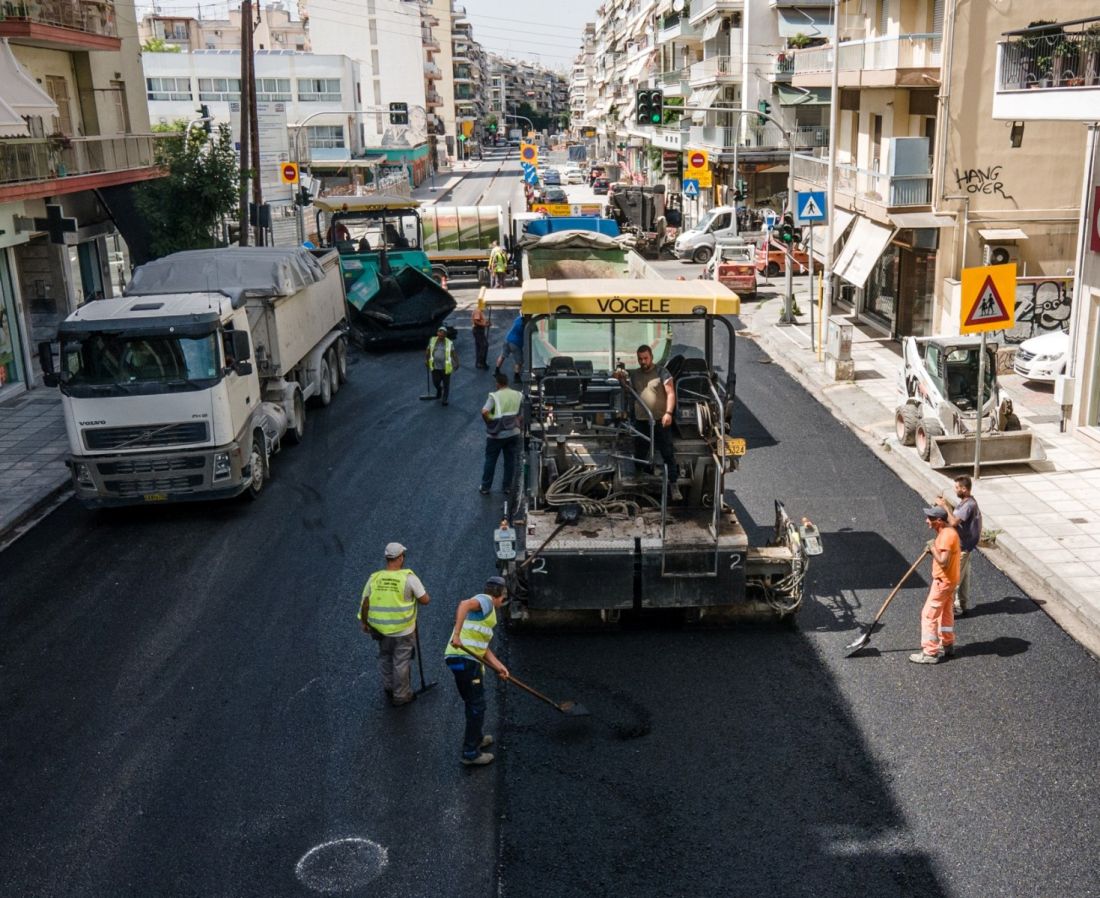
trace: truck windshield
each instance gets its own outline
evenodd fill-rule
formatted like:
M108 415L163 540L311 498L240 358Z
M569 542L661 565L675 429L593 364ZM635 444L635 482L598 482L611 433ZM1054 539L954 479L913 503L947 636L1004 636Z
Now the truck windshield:
M410 211L406 213L394 212L371 214L337 213L327 229L326 244L335 246L343 253L376 252L382 249L391 250L420 249L419 220L416 212Z
M71 396L81 397L112 395L148 394L207 389L222 377L216 333L196 336L141 334L89 333L65 339L62 347L61 374L62 389Z

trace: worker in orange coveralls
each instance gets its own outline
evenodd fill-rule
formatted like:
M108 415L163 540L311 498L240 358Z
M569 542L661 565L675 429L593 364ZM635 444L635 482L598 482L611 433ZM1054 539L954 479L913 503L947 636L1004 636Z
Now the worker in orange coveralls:
M932 583L921 614L921 628L922 650L909 656L911 663L936 664L953 655L955 642L953 601L955 589L959 582L961 549L958 533L948 522L947 512L943 508L932 506L923 509L928 528L935 532L935 537L927 543L927 548L932 556Z

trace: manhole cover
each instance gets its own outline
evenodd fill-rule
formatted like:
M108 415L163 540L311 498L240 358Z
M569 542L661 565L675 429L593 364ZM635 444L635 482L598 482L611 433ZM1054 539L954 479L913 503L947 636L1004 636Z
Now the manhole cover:
M305 886L314 891L327 894L348 892L362 887L379 876L388 864L388 850L369 839L351 837L325 842L309 850L298 862L295 869L297 877Z

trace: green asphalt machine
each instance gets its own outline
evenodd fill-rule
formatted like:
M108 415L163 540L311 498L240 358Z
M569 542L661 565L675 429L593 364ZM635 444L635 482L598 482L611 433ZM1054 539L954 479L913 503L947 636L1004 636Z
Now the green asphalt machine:
M652 279L586 279L550 280L535 278L518 288L482 291L483 306L518 306L525 319L523 456L518 491L493 535L498 567L510 583L510 623L552 623L592 616L611 624L625 612L682 608L687 620L741 618L791 619L802 602L809 556L821 553L821 536L809 520L794 524L781 501L775 501L774 527L765 546L750 546L746 531L724 496L747 448L736 432L734 315L739 312L739 297L717 282ZM613 376L618 367L635 368L640 345L652 346L654 360L672 373L677 403L671 432L677 467L673 475L654 462L653 416L636 428L633 412L637 394ZM672 476L682 498L668 499Z

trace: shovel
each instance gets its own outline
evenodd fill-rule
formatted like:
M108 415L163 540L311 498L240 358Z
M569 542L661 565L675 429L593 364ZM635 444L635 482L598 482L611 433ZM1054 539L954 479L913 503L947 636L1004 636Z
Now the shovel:
M429 392L427 394L421 395L417 398L421 401L427 401L434 400L438 398L433 391L434 389L431 380L431 372L429 368L427 373L428 383L428 388Z
M416 695L421 695L437 685L438 681L427 683L425 681L422 653L420 646L419 630L417 627L414 631L416 644L416 654L418 663L421 685L420 689L416 690Z
M516 686L542 701L550 705L561 713L568 716L579 717L590 716L590 712L582 705L571 700L566 700L559 703L554 701L545 695L510 675L505 682L510 683Z
M867 645L881 618L894 597L924 559L929 553L927 547L905 574L888 596L870 625L861 637L845 647L846 657L851 657Z

